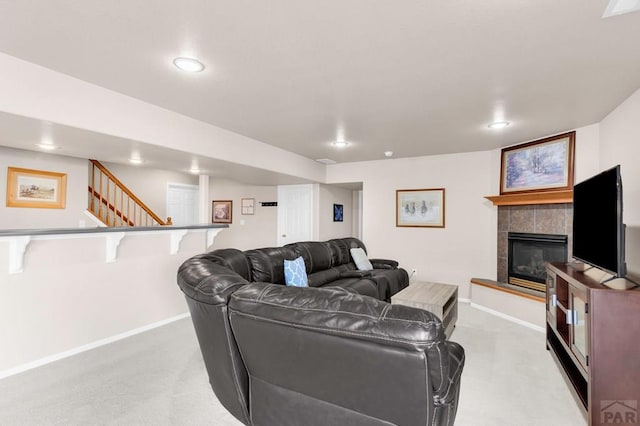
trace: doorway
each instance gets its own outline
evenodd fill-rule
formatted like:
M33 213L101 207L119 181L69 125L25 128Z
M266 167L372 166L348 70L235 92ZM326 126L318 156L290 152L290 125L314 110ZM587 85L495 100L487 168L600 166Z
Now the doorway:
M188 225L194 225L199 223L198 210L199 187L196 185L169 183L167 186L167 216L172 218L173 225L181 226Z
M277 243L280 246L295 242L312 240L313 234L313 185L309 184L301 185L284 185L278 186L278 208L277 212L278 230Z

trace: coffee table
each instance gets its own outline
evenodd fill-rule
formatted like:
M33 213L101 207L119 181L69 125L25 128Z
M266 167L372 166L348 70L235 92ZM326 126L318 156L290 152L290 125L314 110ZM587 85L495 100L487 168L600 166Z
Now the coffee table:
M404 289L391 297L391 304L400 304L420 308L434 313L442 322L445 329L445 334L448 339L454 329L457 318L458 290L458 286L454 285L429 282L414 282Z

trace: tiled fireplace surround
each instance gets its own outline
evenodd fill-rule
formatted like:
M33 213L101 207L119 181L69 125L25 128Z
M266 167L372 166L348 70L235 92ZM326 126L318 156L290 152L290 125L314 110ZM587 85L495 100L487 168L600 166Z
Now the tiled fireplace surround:
M507 237L509 232L552 234L568 235L568 259L571 259L572 216L573 212L572 203L546 204L503 206L498 206L498 225L497 282L507 283L508 255L508 241Z

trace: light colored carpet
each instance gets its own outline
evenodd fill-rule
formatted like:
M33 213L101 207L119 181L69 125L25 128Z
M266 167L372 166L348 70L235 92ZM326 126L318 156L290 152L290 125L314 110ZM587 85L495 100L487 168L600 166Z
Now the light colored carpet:
M185 319L0 381L0 425L217 425L224 426L241 425L216 400L209 384L190 319ZM575 401L545 347L544 335L461 303L459 307L459 321L451 339L464 345L467 358L462 377L462 386L456 424L463 426L513 426L586 425L585 421Z
M465 349L466 361L462 376L462 383L456 425L473 426L585 426L587 422L555 363L546 349L544 334L471 307L467 304L460 304L458 324L450 339L460 343Z

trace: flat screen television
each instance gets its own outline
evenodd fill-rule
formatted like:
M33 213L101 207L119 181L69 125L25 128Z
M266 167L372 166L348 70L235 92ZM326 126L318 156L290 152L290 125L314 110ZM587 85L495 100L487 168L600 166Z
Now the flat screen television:
M574 258L585 263L603 270L617 277L625 277L626 271L624 247L625 229L623 222L623 197L620 164L574 185L573 192L573 241L572 246Z

